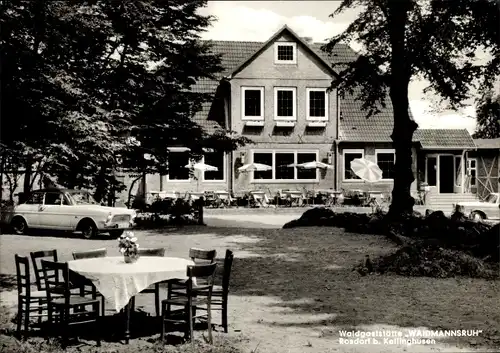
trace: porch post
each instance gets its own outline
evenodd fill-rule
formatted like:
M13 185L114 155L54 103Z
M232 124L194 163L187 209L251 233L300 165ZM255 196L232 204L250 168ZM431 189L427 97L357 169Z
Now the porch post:
M467 150L463 150L461 158L461 180L462 178L461 186L461 190L462 194L465 193L465 167L466 169L465 157L467 153Z

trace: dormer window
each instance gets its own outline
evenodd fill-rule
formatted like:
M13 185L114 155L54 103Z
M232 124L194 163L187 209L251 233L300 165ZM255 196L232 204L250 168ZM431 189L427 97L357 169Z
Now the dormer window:
M297 64L297 50L296 43L290 42L276 42L275 45L275 64Z

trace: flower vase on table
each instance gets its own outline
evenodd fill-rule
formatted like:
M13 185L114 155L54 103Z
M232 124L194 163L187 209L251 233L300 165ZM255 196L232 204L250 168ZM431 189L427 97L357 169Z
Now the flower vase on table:
M124 259L125 263L132 263L136 262L139 256L138 254L139 244L137 243L137 239L131 231L127 231L122 235L118 238L120 252L124 255Z

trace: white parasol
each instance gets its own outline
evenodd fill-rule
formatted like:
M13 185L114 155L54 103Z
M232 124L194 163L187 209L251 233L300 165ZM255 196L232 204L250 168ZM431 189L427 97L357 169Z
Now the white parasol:
M382 171L377 164L373 162L363 158L359 158L351 161L350 164L351 170L359 177L363 180L369 182L376 182L382 179Z
M199 171L200 175L202 172L209 171L218 171L218 168L214 166L209 165L204 163L199 162L197 163L193 163L195 164L190 163L185 166L185 168L193 169ZM197 177L197 191L199 191L199 177Z
M268 165L259 163L249 163L251 164L246 164L238 168L238 171L243 172L266 171L272 170L272 167Z

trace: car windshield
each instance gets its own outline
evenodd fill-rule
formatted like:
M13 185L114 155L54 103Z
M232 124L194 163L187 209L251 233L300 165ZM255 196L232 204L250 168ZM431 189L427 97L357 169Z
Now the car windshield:
M75 204L98 204L89 192L78 192L76 193L71 193L69 194L71 198L72 198Z
M498 195L494 194L490 194L486 199L485 201L489 203L496 203L497 201Z

